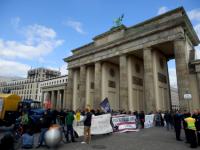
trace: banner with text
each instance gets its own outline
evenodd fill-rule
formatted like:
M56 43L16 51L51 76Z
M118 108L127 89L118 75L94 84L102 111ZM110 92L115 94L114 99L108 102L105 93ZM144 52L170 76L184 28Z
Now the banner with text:
M154 114L150 115L145 115L145 120L144 127L147 128L153 127L154 123Z
M111 114L103 114L105 115L94 116L93 114L92 118L91 129L91 133L92 135L105 134L113 132L113 130L111 124L110 125ZM79 136L83 136L84 130L84 126L82 121L78 122L75 121L73 126L75 131L77 132ZM82 115L80 120L83 120L84 117Z
M122 114L124 115L116 115L112 116L112 122L114 127L114 131L116 132L120 132L135 131L139 131L136 128L136 116L132 115L128 115Z

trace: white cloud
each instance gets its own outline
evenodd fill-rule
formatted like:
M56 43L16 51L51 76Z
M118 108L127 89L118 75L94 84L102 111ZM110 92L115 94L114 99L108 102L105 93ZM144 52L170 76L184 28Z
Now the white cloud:
M28 65L13 61L3 60L5 59L0 59L0 69L1 67L0 75L3 76L20 76L25 77L27 76L27 72L31 67Z
M195 59L200 59L200 45L194 48L196 49L195 55Z
M168 8L164 6L160 7L157 13L159 15L164 13L168 11Z
M194 9L190 11L187 12L190 19L193 20L200 21L200 8L196 9Z
M18 28L19 32L25 37L25 41L5 40L0 38L0 56L4 58L11 59L19 58L28 59L37 59L50 53L57 47L63 44L64 41L57 38L56 32L52 29L42 25L34 24L35 25L30 25L22 28Z
M61 73L61 75L65 75L68 74L67 67L67 65L65 64L60 67L56 67L48 66L47 68L54 70L60 71Z
M69 20L63 24L66 24L64 25L71 27L72 28L77 32L81 34L85 34L87 33L83 30L82 25L82 23L78 21L70 20Z
M63 65L60 67L61 75L65 75L68 74L67 65L65 65L67 64Z
M170 86L173 87L177 88L177 79L176 72L176 68L169 68L169 74Z

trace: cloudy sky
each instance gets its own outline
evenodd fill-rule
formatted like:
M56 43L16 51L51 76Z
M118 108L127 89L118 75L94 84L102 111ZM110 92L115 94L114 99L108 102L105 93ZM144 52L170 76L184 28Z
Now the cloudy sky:
M0 11L1 9L0 18L1 22L0 35L0 76L20 76L25 77L28 69L39 67L46 67L54 69L61 70L62 74L66 74L66 69L67 65L62 59L70 55L71 55L71 50L87 43L91 42L93 37L110 29L113 25L113 20L120 16L123 13L125 17L122 23L127 26L131 26L145 20L180 6L184 7L188 14L196 31L200 37L200 0L151 0L153 1L142 0L137 1L129 0L58 0L0 0ZM175 63L173 60L169 62L170 79L172 85L176 86L176 80ZM198 46L196 49L200 49Z

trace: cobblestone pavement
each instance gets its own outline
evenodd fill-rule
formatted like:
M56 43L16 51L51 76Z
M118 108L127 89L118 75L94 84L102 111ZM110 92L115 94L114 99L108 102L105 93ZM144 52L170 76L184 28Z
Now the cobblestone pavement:
M88 144L81 144L82 138L76 139L78 141L75 143L69 143L67 144L61 143L59 147L52 149L55 150L67 150L65 149L74 150L96 150L100 149L105 150L170 150L168 149L175 150L185 150L190 149L188 144L187 144L183 141L176 141L175 139L175 135L173 131L174 130L169 131L165 131L167 130L163 128L148 128L150 129L145 129L138 131L140 132L119 133L115 133L108 135L106 135L92 136L92 140L91 144L87 145ZM38 148L38 150L43 150L48 149L44 147L40 147L42 148ZM38 136L39 135L36 135L36 140Z

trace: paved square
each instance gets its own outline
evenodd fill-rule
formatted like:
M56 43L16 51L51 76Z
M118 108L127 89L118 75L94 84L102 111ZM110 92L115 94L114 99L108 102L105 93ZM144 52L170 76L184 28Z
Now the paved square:
M175 140L175 134L173 130L169 131L165 131L167 130L163 128L157 128L153 128L145 129L138 132L119 133L115 133L108 135L106 135L92 136L92 141L90 145L79 143L81 142L83 138L75 139L79 142L66 144L62 143L61 143L59 147L56 148L56 150L64 150L68 149L75 150L96 150L100 149L107 150L166 150L170 149L175 150L185 150L190 149L188 144L187 144L183 141L180 142ZM42 147L37 150L44 150L48 148ZM36 140L35 143L37 142Z

